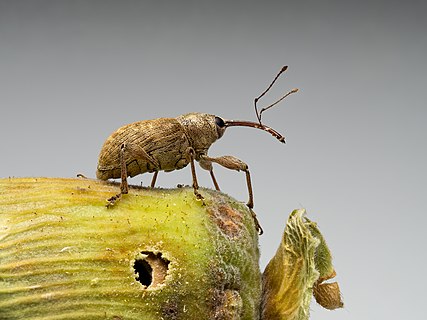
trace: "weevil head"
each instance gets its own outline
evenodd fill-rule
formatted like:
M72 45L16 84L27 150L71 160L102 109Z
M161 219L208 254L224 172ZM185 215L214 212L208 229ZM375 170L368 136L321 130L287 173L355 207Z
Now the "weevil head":
M222 137L226 128L225 121L221 118L214 115L202 113L191 113L183 115L176 118L182 126L190 143L197 153L200 153L205 151L217 140Z
M205 153L211 145L223 135L227 127L240 126L249 127L259 129L267 132L280 141L280 142L285 143L285 137L275 130L263 124L256 122L236 120L225 120L220 117L214 115L202 113L190 113L177 117L177 119L181 124L191 145L195 150L197 154Z

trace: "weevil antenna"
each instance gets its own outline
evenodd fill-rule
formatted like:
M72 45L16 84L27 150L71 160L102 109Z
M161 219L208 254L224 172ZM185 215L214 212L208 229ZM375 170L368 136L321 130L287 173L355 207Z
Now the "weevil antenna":
M254 99L254 105L257 118L260 124L261 124L261 118L257 108L257 103L271 88L280 76L283 73L287 70L288 66L283 66L282 68L265 91L261 93L258 97Z
M257 116L260 124L261 124L261 121L262 113L267 110L273 107L279 103L288 96L299 91L298 90L297 88L294 88L279 99L277 101L266 107L262 108Z

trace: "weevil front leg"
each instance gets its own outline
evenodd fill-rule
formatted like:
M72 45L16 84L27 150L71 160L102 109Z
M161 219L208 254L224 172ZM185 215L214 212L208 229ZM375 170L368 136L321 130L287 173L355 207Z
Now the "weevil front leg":
M248 165L239 159L233 156L224 156L213 158L205 155L200 157L206 163L207 161L211 163L216 163L228 169L239 171L244 171L246 175L247 185L249 195L249 199L247 205L251 210L254 206L252 186L251 182L250 173L248 167Z
M125 161L124 152L125 154L126 145L124 142L120 147L120 151L119 158L121 169L121 176L120 193L107 199L107 207L109 207L113 206L116 202L120 200L123 194L127 194L129 189L127 181L127 166Z
M253 196L252 186L249 169L248 170L248 165L239 159L233 156L225 156L217 157L213 158L206 155L201 156L201 158L205 163L210 162L216 163L228 169L239 171L244 171L246 175L246 179L249 197L247 204L248 208L249 208L255 223L257 229L260 235L263 233L263 230L259 223L259 222L254 211L252 210L254 205Z

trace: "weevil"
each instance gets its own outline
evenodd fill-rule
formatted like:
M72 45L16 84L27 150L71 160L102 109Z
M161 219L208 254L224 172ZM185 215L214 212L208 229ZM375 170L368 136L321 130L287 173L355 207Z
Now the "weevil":
M275 130L265 125L261 121L262 112L271 108L290 94L295 92L299 89L293 89L272 104L258 112L257 102L267 93L279 77L287 69L286 65L280 71L266 90L254 100L255 110L258 122L234 120L226 120L215 115L203 113L189 113L173 118L161 118L136 122L123 126L110 135L105 142L100 152L96 175L98 179L105 180L117 178L121 178L120 192L107 200L107 207L113 206L123 195L128 193L127 177L132 177L146 172L154 173L151 183L151 187L155 187L158 171L168 172L184 168L190 163L192 176L194 193L197 199L203 200L203 196L199 192L199 187L196 175L195 160L199 163L201 167L209 172L216 190L221 190L213 172L213 163L216 163L228 169L245 172L249 199L247 204L253 216L260 235L262 230L253 211L254 201L250 173L246 163L233 156L209 157L208 152L209 147L217 140L221 138L227 128L235 126L244 126L264 130L284 144L286 138Z

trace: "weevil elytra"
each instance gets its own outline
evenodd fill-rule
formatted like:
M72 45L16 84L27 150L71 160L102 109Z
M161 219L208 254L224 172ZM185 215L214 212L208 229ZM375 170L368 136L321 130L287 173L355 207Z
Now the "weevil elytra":
M154 188L159 170L167 172L181 169L190 164L192 175L194 193L198 200L204 197L199 193L194 161L198 162L202 168L209 172L216 190L221 190L214 175L212 163L216 163L228 169L245 172L249 197L247 205L251 210L258 229L261 235L262 230L252 209L254 205L250 173L247 164L233 156L210 157L207 153L210 146L224 134L226 128L236 126L244 126L264 130L284 144L286 139L275 130L261 123L262 112L271 108L297 89L293 89L274 103L258 112L257 103L270 89L278 78L287 69L286 65L280 71L266 90L254 100L255 110L258 122L226 120L214 115L202 113L190 113L173 118L161 118L136 122L123 126L109 136L105 142L100 152L96 175L98 179L104 180L117 178L121 178L120 193L108 199L107 207L114 205L123 195L128 193L127 177L132 177L146 172L154 173L150 186Z

